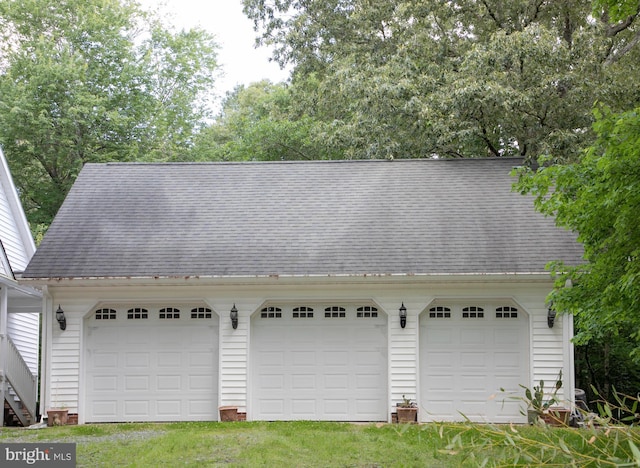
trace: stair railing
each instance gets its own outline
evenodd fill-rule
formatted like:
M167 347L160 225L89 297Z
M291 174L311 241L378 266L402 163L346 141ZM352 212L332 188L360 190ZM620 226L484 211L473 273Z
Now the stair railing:
M36 414L37 390L37 378L31 371L13 342L8 335L0 335L0 353L5 357L4 362L5 366L4 375L6 379L19 399L24 407L34 419Z

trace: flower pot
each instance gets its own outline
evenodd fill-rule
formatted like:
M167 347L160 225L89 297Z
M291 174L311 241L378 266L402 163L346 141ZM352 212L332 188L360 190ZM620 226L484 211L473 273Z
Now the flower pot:
M569 409L558 407L552 407L542 415L542 418L546 424L554 426L567 426L569 421L570 411Z
M219 407L220 421L225 422L231 422L239 420L238 409L236 406L223 406Z
M47 411L47 426L56 426L67 425L68 421L68 409L51 409Z
M417 407L396 407L397 415L397 419L398 423L413 423L417 421Z

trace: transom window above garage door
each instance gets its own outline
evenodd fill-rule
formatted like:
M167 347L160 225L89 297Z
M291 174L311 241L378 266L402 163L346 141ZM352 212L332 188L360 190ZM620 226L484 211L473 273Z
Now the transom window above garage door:
M282 318L282 309L277 307L266 307L261 310L261 318Z
M132 320L141 319L147 319L148 317L148 310L144 308L136 307L137 308L132 308L127 311L127 319L134 319Z
M514 307L510 306L502 306L504 307L500 307L496 308L496 318L517 318L518 316L518 309Z
M357 308L357 317L360 318L374 318L378 316L378 310L376 307L370 306L363 306Z
M196 308L191 309L191 318L194 319L208 319L212 318L212 311L210 308L204 307L200 307Z
M179 319L180 317L180 310L176 308L172 307L167 307L159 310L159 318L162 319Z
M95 319L98 320L115 320L117 315L117 313L115 309L106 308L102 308L95 311Z
M479 300L466 300L459 303L452 301L439 300L426 309L424 316L430 319L461 319L465 321L492 321L498 319L512 319L516 321L521 318L526 316L527 314L515 304L502 303L498 298L493 302L482 299Z
M471 306L469 307L464 307L462 310L462 317L465 318L484 318L484 309L480 307L475 306Z
M145 320L177 321L193 319L212 319L215 314L212 309L204 305L200 306L198 302L193 302L189 303L146 303L117 305L112 303L105 304L94 309L90 318L94 320L126 321Z
M345 318L346 316L346 309L343 307L335 306L331 306L333 307L329 307L325 308L325 318Z
M294 319L297 321L323 320L346 319L348 320L352 318L361 320L382 318L385 316L384 311L375 305L358 303L352 304L346 304L330 305L319 303L309 303L287 305L283 304L260 307L256 316L262 319Z
M429 317L432 318L450 318L451 316L451 309L448 307L441 306L437 306L429 309Z
M304 306L300 306L302 307L295 307L292 312L292 317L295 318L313 318L314 316L313 308Z

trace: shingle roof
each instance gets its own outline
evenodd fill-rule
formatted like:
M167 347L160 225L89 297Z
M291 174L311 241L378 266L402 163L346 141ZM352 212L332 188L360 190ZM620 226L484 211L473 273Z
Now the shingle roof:
M580 261L582 250L572 233L556 228L553 220L534 212L532 199L513 192L510 170L521 162L513 159L468 159L456 160L333 161L249 163L86 164L23 276L29 278L134 277L194 275L205 276L508 273L543 272L549 260L561 259L573 264Z

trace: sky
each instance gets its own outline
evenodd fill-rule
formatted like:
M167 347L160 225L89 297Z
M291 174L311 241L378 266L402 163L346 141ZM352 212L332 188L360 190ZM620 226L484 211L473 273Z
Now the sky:
M248 84L266 78L274 82L287 80L288 71L284 71L274 62L270 62L271 51L265 47L255 48L255 40L256 34L253 29L253 23L242 13L242 0L139 0L142 5L146 7L158 8L170 17L171 23L180 28L200 27L214 34L219 45L218 60L221 66L223 75L218 81L217 92L221 97L233 89L239 84Z

